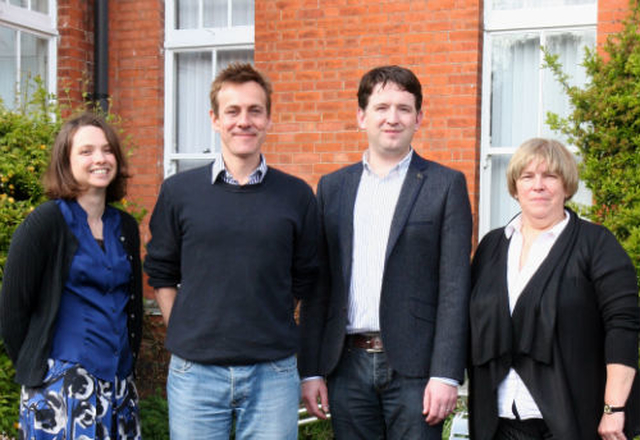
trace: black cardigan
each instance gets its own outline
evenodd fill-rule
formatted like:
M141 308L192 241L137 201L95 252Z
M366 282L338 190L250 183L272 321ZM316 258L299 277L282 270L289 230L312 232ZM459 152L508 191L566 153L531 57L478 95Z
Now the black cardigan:
M3 339L6 350L16 369L15 381L30 388L41 385L47 371L47 360L50 353L58 310L70 266L78 244L76 239L54 201L48 201L36 208L15 231L4 270L4 276L0 298L0 335ZM127 213L120 211L122 219L120 238L131 263L133 281L130 286L130 300L127 307L129 341L135 363L141 340L143 307L139 233L137 222Z
M508 241L502 228L491 232L482 240L474 257L472 277L473 287L470 304L471 350L469 371L470 381L470 426L473 439L492 439L498 424L497 403L497 388L511 367L517 371L531 393L555 439L570 440L599 439L597 428L603 413L606 364L619 363L636 368L635 381L626 405L625 432L637 434L640 429L640 390L638 372L638 336L640 324L635 270L629 258L615 238L606 228L580 219L572 211L569 223L521 294L511 317L509 313L506 273Z

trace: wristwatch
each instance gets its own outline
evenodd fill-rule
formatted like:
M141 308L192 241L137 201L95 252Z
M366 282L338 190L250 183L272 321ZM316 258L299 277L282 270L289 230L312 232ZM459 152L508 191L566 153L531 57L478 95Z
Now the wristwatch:
M608 404L604 404L604 414L611 414L617 412L622 412L626 409L625 408L624 406L620 407L615 407Z

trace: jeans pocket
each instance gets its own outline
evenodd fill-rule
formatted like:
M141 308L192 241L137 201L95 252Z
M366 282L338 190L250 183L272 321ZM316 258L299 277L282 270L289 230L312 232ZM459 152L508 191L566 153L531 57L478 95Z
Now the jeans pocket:
M291 356L278 360L269 362L271 367L275 372L282 373L287 373L293 371L297 371L297 361L295 356Z
M177 373L185 373L189 371L193 364L192 362L184 359L174 354L172 354L170 361L169 368L173 371Z

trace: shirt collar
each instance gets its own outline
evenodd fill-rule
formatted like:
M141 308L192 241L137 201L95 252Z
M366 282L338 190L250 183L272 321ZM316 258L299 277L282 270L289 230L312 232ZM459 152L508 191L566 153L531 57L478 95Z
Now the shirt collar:
M227 170L221 153L216 153L213 158L212 169L212 179L211 183L214 184L222 172L223 179L226 183L230 183L238 185L238 183ZM258 183L262 182L266 174L268 169L264 155L260 154L260 162L257 168L253 171L249 177L249 182Z
M521 232L522 228L522 213L520 213L506 226L504 232L507 239L511 238L516 231ZM565 227L568 223L570 216L569 212L566 210L564 210L564 219L555 225L550 229L544 232L544 233L554 237L559 235L563 231Z
M400 161L389 171L388 175L392 175L394 173L401 174L405 174L409 167L412 157L414 149L410 148L409 152L405 155L401 161ZM363 154L362 160L364 169L369 173L375 174L372 169L368 161L369 154L369 150L366 150Z

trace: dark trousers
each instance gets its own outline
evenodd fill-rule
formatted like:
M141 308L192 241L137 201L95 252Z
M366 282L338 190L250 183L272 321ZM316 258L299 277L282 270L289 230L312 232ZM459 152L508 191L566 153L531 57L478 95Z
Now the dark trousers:
M498 430L493 440L544 440L553 438L543 419L516 420L501 418L500 417L499 422Z
M388 367L386 353L368 353L365 349L346 347L336 369L328 378L328 383L332 426L337 440L393 440L397 439L426 440L442 440L442 424L432 427L427 424L422 413L424 391L428 378L410 378L399 375Z

